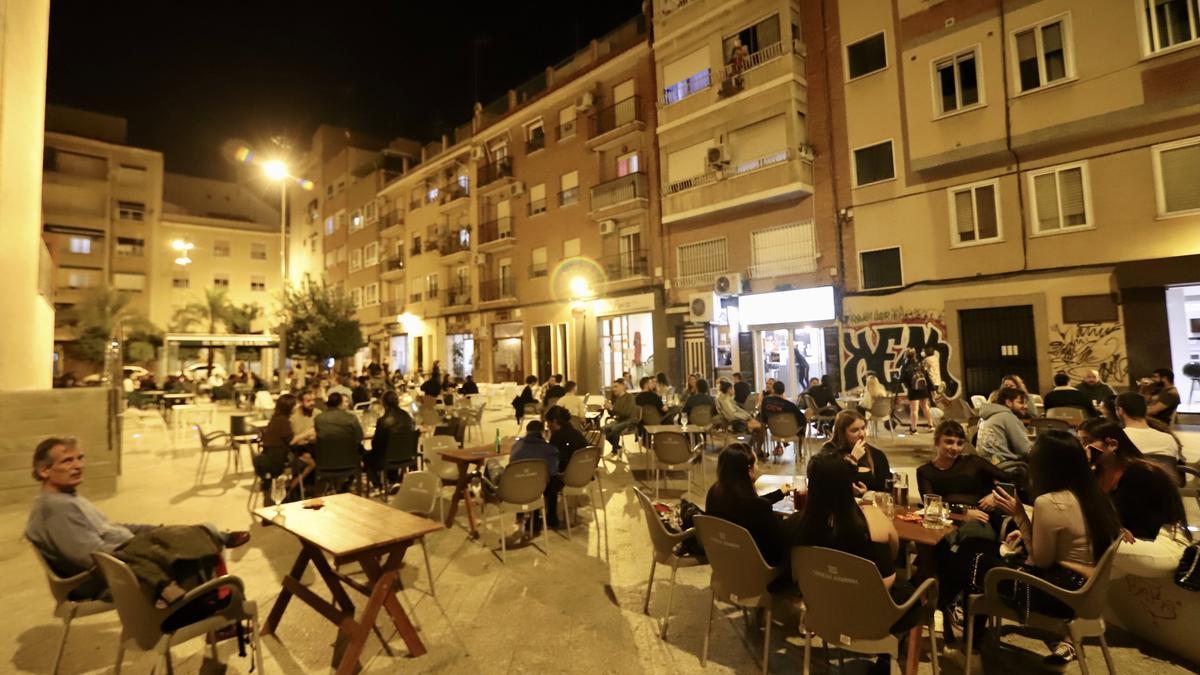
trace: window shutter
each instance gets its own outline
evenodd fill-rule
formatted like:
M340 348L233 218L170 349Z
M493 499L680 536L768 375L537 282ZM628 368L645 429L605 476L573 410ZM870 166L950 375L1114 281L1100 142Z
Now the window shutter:
M1200 209L1200 143L1189 146L1162 151L1160 155L1162 182L1165 212L1169 213Z
M1036 206L1039 230L1044 231L1060 229L1057 190L1057 181L1054 173L1039 175L1034 178Z
M786 151L787 143L785 119L783 115L778 115L737 129L729 133L729 149L731 162L735 166Z
M704 70L709 68L709 54L707 47L691 53L678 60L665 65L663 73L663 84L668 87L686 79Z
M964 190L954 193L955 212L957 231L961 242L975 241L975 228L971 190Z
M996 237L998 233L997 218L997 209L994 186L988 185L975 188L975 201L978 237L980 239L988 239Z
M1059 173L1058 185L1061 196L1064 226L1073 226L1086 224L1087 220L1082 174L1082 168L1071 168Z

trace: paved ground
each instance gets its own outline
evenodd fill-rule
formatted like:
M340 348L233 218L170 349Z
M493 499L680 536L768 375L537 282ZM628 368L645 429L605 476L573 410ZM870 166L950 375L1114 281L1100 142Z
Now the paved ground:
M388 648L372 636L362 658L364 672L509 673L626 673L757 672L758 637L744 638L743 622L728 608L714 622L707 670L699 664L706 608L708 571L703 568L680 571L669 640L659 640L657 620L665 611L667 574L658 574L649 617L640 612L650 558L647 529L629 487L636 484L628 465L607 463L606 496L612 542L609 561L596 556L596 529L585 509L586 526L575 532L575 541L553 538L548 556L529 546L510 552L506 565L479 543L468 540L462 526L434 535L429 543L437 589L445 614L421 591L429 586L417 549L411 550L405 578L429 654L410 660L389 621L378 622ZM241 576L264 617L299 547L281 530L251 525L246 510L250 473L221 473L225 463L215 458L199 484L194 484L198 453L191 441L174 446L160 424L126 428L126 449L119 494L97 502L113 519L137 522L215 522L225 528L252 528L252 543L231 553L231 571ZM48 672L61 634L41 572L20 536L25 518L24 506L0 507L0 536L12 544L0 553L0 595L10 609L2 631L8 638L0 646L0 672ZM301 603L293 602L274 637L264 639L266 673L328 673L334 628ZM119 625L114 614L80 620L72 630L62 673L111 673ZM1197 669L1112 629L1109 634L1120 673L1194 673ZM987 673L1037 672L1044 649L1035 638L1007 635L1003 648L984 650ZM776 627L770 663L773 673L800 672L802 648L794 618ZM929 435L884 441L894 467L911 470L928 456ZM220 672L202 663L202 642L194 641L173 650L179 672ZM509 412L490 411L484 425L484 437L490 439L495 428L508 435L516 430ZM251 661L237 657L232 643L220 650L230 673L247 673ZM941 662L947 673L961 672L961 660L947 652ZM148 673L150 662L126 659L125 672ZM1090 664L1103 668L1099 647L1089 647ZM814 652L814 671L827 672L823 652ZM864 672L865 661L846 662L848 672ZM1196 435L1189 436L1189 451L1200 450ZM636 469L644 465L640 454L630 460ZM791 473L786 463L774 470ZM920 672L932 672L926 660Z

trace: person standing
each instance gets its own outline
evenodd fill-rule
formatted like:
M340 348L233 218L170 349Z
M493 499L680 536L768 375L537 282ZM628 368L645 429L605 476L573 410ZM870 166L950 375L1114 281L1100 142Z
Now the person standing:
M924 413L930 428L934 427L930 409L930 389L929 378L914 348L909 348L905 351L900 369L902 382L906 390L910 413L910 433L917 434L917 426L920 421L920 413Z

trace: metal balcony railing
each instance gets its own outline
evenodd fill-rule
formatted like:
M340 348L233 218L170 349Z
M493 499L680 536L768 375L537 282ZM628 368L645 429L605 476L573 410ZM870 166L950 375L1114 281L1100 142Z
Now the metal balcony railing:
M393 300L389 301L385 301L380 305L382 314L402 314L404 311L405 304L403 300Z
M726 79L743 74L777 58L781 57L784 53L783 42L781 41L767 46L740 59L736 58L725 65L721 72L722 79Z
M480 186L484 186L506 177L512 177L513 173L512 162L510 157L503 157L495 162L483 165L479 168L479 177L478 181Z
M757 158L735 164L711 168L707 172L668 184L664 190L664 194L673 194L704 185L731 178L788 161L793 157L791 149L782 149Z
M672 84L664 88L660 101L663 106L669 106L679 102L699 92L709 88L712 84L711 69L707 68L683 80Z
M399 211L388 211L379 215L379 225L380 229L385 229L394 225L403 224L403 214Z
M493 279L480 280L479 286L480 300L483 302L493 301L515 297L515 287L511 276L504 276Z
M594 117L591 139L635 121L644 121L644 114L641 103L641 98L636 95L613 104L596 112Z
M387 272L396 271L405 269L405 258L385 258L383 261L384 267L384 271Z
M482 224L480 225L479 244L485 244L505 239L513 238L512 219L509 215Z
M449 255L469 250L471 245L469 229L464 228L445 235L440 239L438 247L442 255Z
M599 184L591 188L591 209L595 210L604 208L639 198L648 198L648 182L646 174L642 172L634 172Z
M599 261L605 271L608 281L615 281L630 278L648 276L649 268L649 262L648 249L639 249L620 254L601 257Z
M427 289L424 294L425 300L432 300L438 297L439 293L437 287L432 289Z
M443 290L443 304L448 307L456 307L471 304L471 298L470 289L466 288L451 288Z

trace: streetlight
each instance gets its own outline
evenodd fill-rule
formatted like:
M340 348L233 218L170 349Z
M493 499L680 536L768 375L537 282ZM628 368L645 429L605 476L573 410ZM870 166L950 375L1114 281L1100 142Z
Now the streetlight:
M175 239L171 245L172 249L179 253L178 257L174 261L177 265L186 266L192 262L188 254L194 248L194 244L188 241L181 239Z

